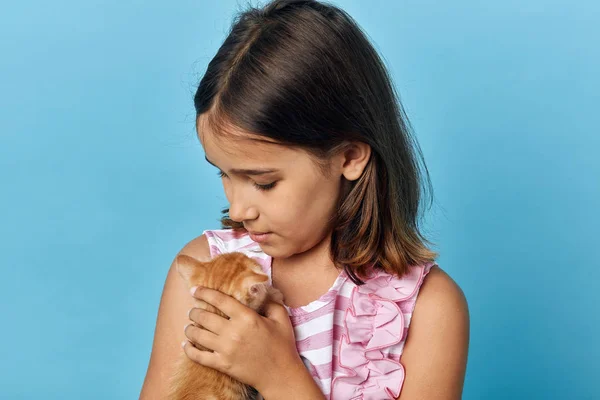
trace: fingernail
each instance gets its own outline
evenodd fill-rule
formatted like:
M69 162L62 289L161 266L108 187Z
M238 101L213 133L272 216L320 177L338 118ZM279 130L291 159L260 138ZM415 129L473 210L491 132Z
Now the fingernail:
M198 288L198 286L193 286L190 290L191 295L193 296Z

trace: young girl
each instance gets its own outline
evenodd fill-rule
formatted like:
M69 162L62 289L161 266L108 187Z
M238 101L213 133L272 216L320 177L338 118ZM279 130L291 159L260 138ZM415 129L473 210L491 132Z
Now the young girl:
M218 168L229 205L223 218L223 229L208 230L188 243L179 253L201 259L232 251L243 252L259 261L274 287L284 293L285 305L269 303L265 318L223 293L202 287L190 294L172 264L162 295L151 358L141 395L141 399L163 399L173 362L183 350L191 360L223 372L256 388L266 400L295 399L460 399L466 367L469 332L468 308L462 290L435 264L436 253L427 248L417 225L422 184L418 161L419 147L410 134L409 126L384 64L354 20L339 8L322 2L306 1L273 1L259 9L252 8L241 14L201 80L194 99L197 112L196 128L208 162ZM220 309L229 319L193 308L193 296ZM205 331L188 324L192 321L206 327ZM200 352L194 344L213 350Z

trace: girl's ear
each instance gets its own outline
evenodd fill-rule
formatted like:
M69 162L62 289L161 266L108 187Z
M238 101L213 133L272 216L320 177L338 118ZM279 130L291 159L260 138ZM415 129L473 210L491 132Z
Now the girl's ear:
M182 254L177 256L175 260L176 264L176 268L178 272L190 288L195 285L204 278L206 271L206 262L203 262L189 256Z
M343 152L343 157L342 174L347 180L352 181L359 179L363 172L371 156L371 148L369 144L362 142L351 142Z

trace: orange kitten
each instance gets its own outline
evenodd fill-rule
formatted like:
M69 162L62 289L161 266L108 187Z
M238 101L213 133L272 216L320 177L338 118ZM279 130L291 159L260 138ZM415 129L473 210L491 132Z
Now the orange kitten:
M260 313L268 298L283 304L283 299L280 292L268 285L268 278L257 262L241 253L234 252L220 255L209 261L202 262L186 255L179 255L176 259L178 273L182 276L189 288L198 285L218 290L233 297L244 304ZM191 360L183 352L175 365L175 370L171 379L169 400L257 400L262 398L255 389L236 380L223 373L208 367L203 366ZM204 302L196 299L196 306L223 316L219 310ZM207 350L200 346L199 350Z

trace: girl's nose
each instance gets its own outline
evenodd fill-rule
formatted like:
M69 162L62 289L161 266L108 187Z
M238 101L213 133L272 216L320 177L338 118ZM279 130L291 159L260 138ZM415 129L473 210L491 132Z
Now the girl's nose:
M229 212L229 216L233 221L240 222L252 220L258 218L258 212L257 208L251 205L247 198L244 198L243 195L236 198L232 198L230 201Z

